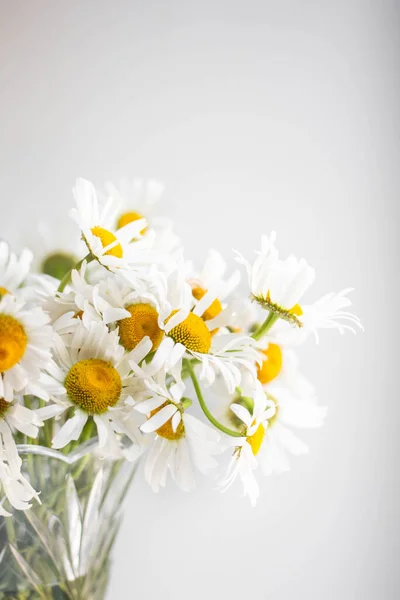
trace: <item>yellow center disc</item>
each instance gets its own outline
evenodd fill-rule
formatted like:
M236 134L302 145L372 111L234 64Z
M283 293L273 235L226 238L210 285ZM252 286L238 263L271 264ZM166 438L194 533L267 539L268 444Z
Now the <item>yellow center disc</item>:
M282 366L282 352L279 346L275 344L270 343L267 349L262 352L266 356L266 360L263 361L261 367L258 368L258 378L261 383L265 385L270 382L278 376L281 370Z
M0 287L0 298L10 293L7 289L1 286Z
M177 343L181 343L183 345L190 351L207 354L211 348L212 336L205 322L198 316L191 312L186 319L176 326L172 328L168 335ZM166 322L179 311L175 310L171 314L166 321Z
M125 308L132 315L119 321L119 328L120 342L123 347L128 350L132 350L147 335L153 343L152 351L156 350L161 342L164 334L158 325L158 314L156 310L152 305L144 303L136 303Z
M116 236L111 232L99 226L96 226L91 229L92 234L100 239L103 249L117 240ZM113 256L119 258L123 258L123 251L122 246L119 243L104 253L107 255Z
M102 414L117 403L120 398L122 387L122 382L118 371L108 362L101 359L93 358L80 361L74 364L68 373L64 384L70 400L89 414Z
M176 431L174 433L172 426L172 418L155 431L161 437L168 440L173 441L177 440L183 437L185 433L185 431L182 419L179 424ZM170 402L166 401L166 402L156 409L151 411L149 419L153 416L170 403Z
M222 305L219 299L217 297L212 303L204 312L201 317L205 321L213 319L221 313L223 309ZM202 299L207 292L208 291L199 286L195 285L196 286L192 286L192 293L194 297L198 301Z
M144 218L143 215L137 212L133 211L129 211L121 215L118 220L117 225L117 229L120 229L125 226L133 222L141 219ZM139 232L142 234L146 231L146 227Z
M4 314L0 314L0 372L4 372L13 367L22 359L26 349L28 341L24 327L12 316Z

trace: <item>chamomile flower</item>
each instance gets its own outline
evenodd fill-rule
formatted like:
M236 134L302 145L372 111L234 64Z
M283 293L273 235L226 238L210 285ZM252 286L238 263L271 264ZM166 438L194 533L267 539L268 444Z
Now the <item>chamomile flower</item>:
M239 395L230 406L232 412L231 421L239 430L244 429L247 436L241 440L233 439L232 443L236 446L226 476L221 485L223 491L229 487L239 475L242 482L245 495L249 496L251 503L255 504L259 494L259 488L254 471L259 467L263 474L280 473L289 470L288 454L299 455L307 453L308 449L304 442L293 432L291 428L316 428L323 425L327 408L317 405L314 388L305 378L298 374L297 385L292 389L286 387L278 380L263 388L258 384L253 397ZM265 408L261 418L256 417Z
M94 321L102 322L106 325L130 316L128 311L123 308L122 304L118 304L119 294L115 294L115 290L119 288L117 274L112 278L107 276L98 283L92 284L87 281L87 264L85 260L81 266L80 270L73 270L71 274L71 281L66 292L58 293L46 303L45 308L49 314L55 329L59 334L68 333L79 325L79 319L88 326ZM125 281L120 281L126 286ZM112 291L114 295L110 297Z
M220 253L214 250L210 250L208 254L203 267L200 272L196 272L190 262L187 266L188 270L188 280L191 287L193 296L196 304L208 294L212 294L215 298L201 316L204 321L213 321L212 326L218 328L229 324L231 316L229 311L225 311L226 306L224 302L233 292L237 286L240 280L240 273L236 270L229 278L225 279L227 265Z
M292 430L292 428L299 429L317 428L323 425L327 410L326 408L317 404L314 387L303 377L301 384L295 389L290 389L281 385L277 382L270 385L266 391L268 398L274 402L276 407L275 415L270 419L264 442L260 450L259 461L262 472L266 475L273 473L281 473L289 470L290 466L287 454L299 455L308 453L308 447Z
M269 335L258 343L262 356L262 363L258 366L257 373L257 378L264 386L268 386L272 382L279 382L280 385L284 385L289 388L295 388L298 386L302 387L302 377L299 372L298 365L298 359L292 348L286 344L278 344L275 340L271 331L271 336Z
M21 392L33 394L44 399L48 397L46 391L41 385L41 373L46 367L50 360L50 353L53 337L52 328L48 325L49 319L40 307L27 306L22 299L7 293L0 301L0 396L11 402L15 392Z
M61 415L73 408L73 417L68 417L55 436L52 444L54 448L62 448L70 442L79 438L88 420L92 419L96 426L99 438L99 448L106 455L116 455L121 454L116 433L124 432L135 444L137 439L136 432L130 428L130 420L131 410L127 407L139 385L138 377L132 377L129 365L130 359L140 363L149 351L150 347L146 340L130 353L126 354L119 342L118 331L109 332L108 328L101 322L91 322L89 329L82 323L75 329L67 343L62 337L56 337L54 352L54 362L46 369L51 380L48 386L54 404L38 410L38 414L42 419Z
M147 226L146 219L140 219L129 223L116 231L113 226L117 215L117 208L112 198L108 199L104 206L100 206L94 186L88 181L83 179L78 179L74 192L77 208L70 210L70 215L76 222L81 230L83 239L90 253L94 257L104 266L109 269L127 267L134 264L138 266L151 262L155 257L148 253L151 240L144 241L142 240L134 241L141 236L141 231Z
M235 448L226 474L220 487L223 492L230 487L239 476L242 483L245 495L247 495L254 507L259 495L259 487L254 472L258 466L258 456L269 425L269 420L273 418L276 412L276 407L274 402L268 398L260 384L256 383L254 387L253 398L240 397L230 405L238 430L244 433L242 438L235 437L228 439Z
M220 437L218 433L191 415L187 413L185 400L181 398L185 387L181 384L174 384L168 389L165 380L165 375L161 375L154 380L147 379L146 384L148 389L144 399L136 404L134 408L139 413L147 416L147 420L140 427L143 434L155 436L147 454L144 471L146 480L156 493L166 485L168 471L176 483L184 491L189 491L195 487L194 467L202 473L207 474L218 465L213 455L220 453L219 441Z
M0 516L11 516L2 506L1 493L3 488L5 496L13 507L20 510L26 510L31 506L29 502L38 495L21 473L21 468L22 462L19 456L13 434L13 430L17 430L30 437L35 438L38 433L38 429L42 424L35 412L25 407L17 401L9 402L0 397Z
M305 292L315 280L315 272L303 259L299 260L293 255L284 260L280 259L278 251L275 245L276 235L274 231L268 239L267 235L262 237L261 250L252 265L238 253L237 260L244 265L247 271L252 298L263 307L279 317L297 325L301 324L298 317L298 304Z
M360 319L355 315L347 310L352 304L351 300L347 296L351 289L345 289L338 293L330 293L324 296L311 305L302 305L302 328L300 329L287 327L286 323L277 322L270 331L270 335L276 339L277 343L297 345L303 343L310 335L314 335L316 342L319 343L319 331L323 329L336 329L341 335L348 331L355 333L355 328L363 329Z
M123 227L127 224L145 218L152 228L162 227L165 223L165 219L157 217L158 207L159 202L164 192L165 188L164 184L153 180L145 181L138 179L129 180L125 178L120 181L119 187L117 187L111 182L107 182L105 186L108 195L116 200L118 204L118 215L116 224L117 230Z
M23 249L19 257L15 253L11 251L7 242L0 240L0 297L10 293L13 294L19 289L26 279L29 273L33 257L32 252L26 248Z

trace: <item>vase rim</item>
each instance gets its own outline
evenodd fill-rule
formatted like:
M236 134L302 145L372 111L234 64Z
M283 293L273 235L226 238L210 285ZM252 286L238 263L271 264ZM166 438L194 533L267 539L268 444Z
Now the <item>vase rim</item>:
M93 438L82 443L70 453L67 456L58 450L43 446L32 444L23 444L17 445L17 449L20 456L29 455L37 455L58 460L67 464L71 465L83 458L86 455L92 453L93 450L98 447L98 438Z

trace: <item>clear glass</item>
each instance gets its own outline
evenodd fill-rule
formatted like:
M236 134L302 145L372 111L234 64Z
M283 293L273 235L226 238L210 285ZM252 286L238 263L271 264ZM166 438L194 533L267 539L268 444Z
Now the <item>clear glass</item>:
M121 505L136 470L136 464L121 460L102 459L95 453L96 441L92 440L76 448L69 456L48 448L32 445L19 446L19 452L23 462L23 471L35 489L40 490L41 505L35 502L29 511L14 511L13 517L0 517L0 600L102 600L105 596L109 574L110 554L121 520Z

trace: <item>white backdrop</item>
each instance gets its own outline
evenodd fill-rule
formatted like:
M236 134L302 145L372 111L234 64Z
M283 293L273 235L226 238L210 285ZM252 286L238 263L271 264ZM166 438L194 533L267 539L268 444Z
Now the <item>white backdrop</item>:
M154 495L139 476L128 497L125 519L117 545L109 599L172 600L228 599L277 600L398 599L397 559L399 550L397 433L399 416L398 393L394 382L398 297L398 179L395 173L399 160L399 6L393 1L302 1L193 2L133 1L8 2L0 0L0 234L12 242L18 228L34 231L37 220L64 214L71 202L71 188L77 175L98 183L125 175L159 178L167 184L165 211L175 219L189 254L200 261L210 244L229 256L232 246L248 254L258 245L261 233L276 229L281 253L296 252L317 268L317 282L307 298L354 285L353 301L367 331L356 337L325 333L318 348L311 341L302 354L303 370L316 384L321 402L330 406L326 426L305 436L311 455L294 460L290 474L263 480L260 504L254 509L236 492L222 496L201 483L195 494L186 496L170 485L164 494Z

